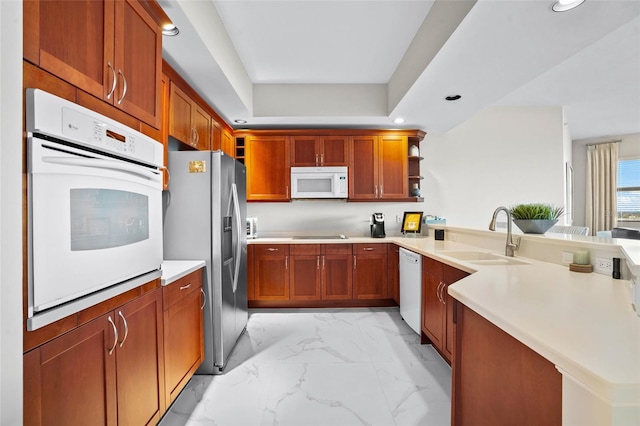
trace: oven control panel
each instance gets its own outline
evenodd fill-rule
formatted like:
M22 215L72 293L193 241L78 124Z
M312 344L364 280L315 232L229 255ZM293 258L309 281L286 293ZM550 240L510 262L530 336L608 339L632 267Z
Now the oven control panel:
M163 167L163 148L161 143L123 124L81 106L38 89L27 89L27 131L33 133L39 133L56 138L127 158L158 167Z

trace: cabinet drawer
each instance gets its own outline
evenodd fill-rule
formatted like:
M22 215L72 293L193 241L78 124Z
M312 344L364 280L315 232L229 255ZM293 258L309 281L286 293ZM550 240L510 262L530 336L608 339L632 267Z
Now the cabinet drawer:
M254 246L254 256L282 256L289 255L289 245L283 244L277 244L273 245L265 244L259 244Z
M344 254L352 254L352 244L326 244L322 246L323 254L330 255L337 254L335 255Z
M163 310L166 310L179 301L194 291L199 291L203 283L203 267L183 277L168 285L163 287Z
M290 246L290 253L292 256L297 255L320 255L320 244L294 244Z
M364 244L360 243L361 244L353 244L353 255L379 254L387 254L387 243Z

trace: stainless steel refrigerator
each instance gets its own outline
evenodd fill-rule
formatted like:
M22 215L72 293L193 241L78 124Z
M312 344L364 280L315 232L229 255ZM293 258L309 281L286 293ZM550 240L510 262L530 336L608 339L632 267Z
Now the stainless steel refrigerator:
M227 363L229 355L246 326L248 318L247 287L246 196L246 167L221 151L170 151L168 158L170 177L168 190L164 194L164 258L168 260L206 260L203 288L205 297L204 312L204 327L205 359L196 374L221 374Z

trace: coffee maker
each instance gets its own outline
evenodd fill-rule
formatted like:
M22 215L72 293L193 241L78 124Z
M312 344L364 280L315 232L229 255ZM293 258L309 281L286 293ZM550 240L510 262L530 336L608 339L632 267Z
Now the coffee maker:
M371 238L385 238L384 217L384 213L374 213L371 218L371 226L370 224L371 232Z

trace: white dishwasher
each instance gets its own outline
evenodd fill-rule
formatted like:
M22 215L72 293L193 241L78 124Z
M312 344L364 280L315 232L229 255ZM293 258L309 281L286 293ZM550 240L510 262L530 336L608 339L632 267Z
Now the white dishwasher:
M400 293L400 312L402 317L409 326L417 333L421 334L421 313L422 265L422 256L403 248L399 248Z

